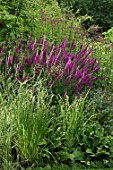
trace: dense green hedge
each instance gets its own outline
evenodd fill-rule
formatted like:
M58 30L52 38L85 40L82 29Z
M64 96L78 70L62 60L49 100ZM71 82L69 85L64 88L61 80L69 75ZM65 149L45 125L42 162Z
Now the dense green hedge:
M103 0L99 1L95 0L86 0L88 1L82 0L58 0L59 4L64 7L67 8L67 7L71 9L74 13L78 10L76 9L80 9L79 15L83 15L87 14L93 17L94 21L94 23L100 26L101 28L102 26L101 31L105 31L112 27L113 25L113 9L112 11L113 4L113 0ZM84 24L87 26L88 26L93 23L90 22L88 21Z

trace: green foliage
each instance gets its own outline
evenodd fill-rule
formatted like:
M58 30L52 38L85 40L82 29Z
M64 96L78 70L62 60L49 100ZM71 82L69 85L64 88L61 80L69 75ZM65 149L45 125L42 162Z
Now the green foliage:
M103 128L97 123L95 124L91 124L85 127L84 128L82 133L81 134L81 138L79 142L80 142L80 147L82 151L83 152L84 152L86 160L86 165L90 160L89 164L89 166L91 161L96 159L99 160L103 160L103 164L105 160L110 160L113 155L112 148L113 144L112 141L112 137L108 135L106 137L106 134L104 130L104 128Z
M46 14L47 12L48 16L49 17L50 17L54 19L55 18L63 17L62 16L61 10L56 0L49 0L49 2L46 1L47 4L46 5L44 10Z
M21 35L26 34L30 34L31 32L36 34L36 29L34 30L35 27L37 27L37 19L36 21L37 13L38 8L39 10L40 5L37 0L31 1L33 2L26 0L19 0L18 2L14 0L10 1L12 2L6 1L0 1L0 5L1 9L0 14L1 18L0 16L1 29L0 32L1 36L0 41L5 42L6 44L11 42L11 40L14 40Z
M0 75L0 169L4 169L17 170L15 169L41 170L60 169L58 170L71 169L87 169L91 167L96 169L100 167L100 169L113 167L113 105L112 107L113 99L113 70L112 53L113 49L112 40L112 28L106 32L103 33L106 38L102 38L94 29L98 29L98 25L92 25L88 30L93 38L90 38L87 32L80 28L81 23L85 23L90 26L90 21L93 19L101 24L106 23L106 27L110 26L110 21L112 17L112 10L109 18L110 6L113 2L109 0L106 6L106 0L95 2L89 0L87 1L65 1L67 0L62 1L63 12L69 13L70 9L78 12L75 14L79 17L76 20L74 15L63 15L56 1L48 0L35 0L34 2L26 0L12 1L7 0L3 1L0 0L0 24L1 28L0 33L1 34L0 41L5 43L0 45L0 68L3 60L6 61L7 56L12 53L8 50L14 48L17 42L11 41L23 36L23 47L27 41L26 35L30 34L36 42L36 37L38 36L42 37L43 32L46 36L49 46L53 40L57 46L65 36L69 42L74 39L76 42L76 49L80 51L80 46L81 42L85 46L87 43L93 50L90 56L96 58L100 65L101 69L98 73L98 79L87 95L82 93L78 96L73 97L70 104L70 96L67 95L63 98L57 94L61 91L62 82L54 94L45 86L47 79L39 76L34 81L16 82L9 78L7 79L3 77L6 68L2 67ZM70 49L70 44L67 44L67 48ZM105 5L105 14L103 15L104 7ZM92 15L93 11L97 19ZM1 47L6 48L5 52ZM77 11L78 6L80 10Z
M93 100L89 102L89 105L86 105L86 97L75 98L71 104L69 102L69 98L67 95L65 100L58 96L57 95L58 101L55 105L51 105L54 95L46 89L44 84L45 80L41 80L40 76L35 83L27 85L26 83L17 84L10 79L4 80L2 76L1 79L2 81L0 91L1 89L0 98L0 115L1 119L0 130L1 128L0 135L1 135L0 142L0 146L1 154L0 152L1 166L6 167L11 169L11 163L15 168L20 167L29 167L42 166L49 164L68 163L70 164L78 162L80 164L84 163L85 166L96 167L97 163L96 161L102 161L102 166L107 167L112 166L112 149L113 145L111 131L108 136L106 126L100 123L99 116L96 111L97 109L96 105L92 104ZM91 110L90 106L92 106L96 110ZM100 117L101 120L101 114Z
M105 32L103 32L104 37L105 35L104 39L110 41L112 44L113 42L113 26L112 28Z
M60 3L61 7L63 3L63 7L67 7L75 13L76 13L77 9L79 9L80 10L79 15L82 16L87 14L93 18L94 20L93 24L94 23L100 26L101 27L101 31L105 31L112 27L113 25L113 21L112 23L113 17L113 12L111 7L113 6L113 0L103 0L99 1L91 0L83 1L85 0L75 0L71 1L61 0L62 1L57 1ZM85 26L85 27L89 27L92 23L90 20L85 20L87 21L83 22Z

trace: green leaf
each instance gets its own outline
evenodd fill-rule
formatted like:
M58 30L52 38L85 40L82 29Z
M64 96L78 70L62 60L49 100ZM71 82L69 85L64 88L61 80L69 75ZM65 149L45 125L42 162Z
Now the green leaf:
M84 159L84 153L80 151L75 150L73 153L75 161L76 160L80 160L80 161Z
M46 145L47 143L45 139L42 139L39 143L38 145Z
M92 154L93 153L91 149L89 148L87 148L86 151L86 153Z
M64 161L69 160L67 159L74 160L74 154L70 154L67 152L62 152L61 160Z
M96 153L96 156L105 155L110 155L110 153L103 150L101 151Z

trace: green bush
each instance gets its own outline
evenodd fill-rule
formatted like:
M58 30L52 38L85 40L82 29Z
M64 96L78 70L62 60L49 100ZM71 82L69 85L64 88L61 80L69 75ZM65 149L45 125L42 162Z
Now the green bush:
M71 10L72 10L75 14L78 9L80 10L79 15L83 16L84 15L88 14L88 15L93 17L94 21L93 23L94 23L95 24L99 25L101 27L101 31L105 31L112 27L113 25L113 21L112 23L113 17L113 12L112 8L113 4L113 0L103 0L99 1L91 0L83 1L85 0L71 0L73 1L67 0L69 1L63 0L59 0L57 1L61 4L60 5ZM85 26L88 27L89 27L92 23L90 20L86 20L84 23Z
M19 0L18 2L14 0L11 1L7 0L5 2L1 0L0 1L0 9L1 7L0 14L0 23L1 27L0 32L1 38L0 36L0 41L5 43L7 46L9 42L10 44L12 40L16 40L18 36L19 37L25 34L30 34L30 33L34 34L34 33L36 34L37 25L37 21L36 19L38 16L37 10L38 10L40 6L41 9L41 4L39 4L37 0L32 1L32 2L28 0Z

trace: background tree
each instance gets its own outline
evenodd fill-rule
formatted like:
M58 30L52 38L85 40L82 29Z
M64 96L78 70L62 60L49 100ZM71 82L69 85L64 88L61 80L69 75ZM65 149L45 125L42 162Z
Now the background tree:
M73 1L67 0L58 0L59 4L64 7L66 8L68 6L73 13L76 13L77 9L80 9L79 15L82 15L80 16L87 14L90 16L92 16L94 20L94 24L96 24L100 26L101 28L101 32L105 31L112 27L113 27L113 9L112 11L113 5L113 0L100 0L102 1L94 0L86 0L88 1L82 0L71 0ZM88 27L93 23L86 20L86 22L82 23L87 27Z

